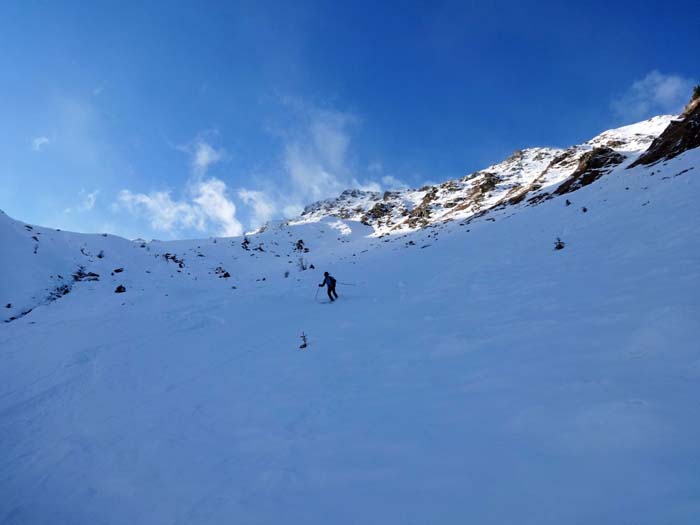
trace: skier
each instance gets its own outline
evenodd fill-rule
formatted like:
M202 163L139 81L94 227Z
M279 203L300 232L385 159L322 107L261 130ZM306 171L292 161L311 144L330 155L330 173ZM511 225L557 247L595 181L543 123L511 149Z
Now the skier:
M335 289L336 285L336 280L334 277L330 276L328 272L324 272L324 279L323 283L319 284L319 287L327 286L327 293L331 302L335 301L334 300L334 295L337 300L338 295Z

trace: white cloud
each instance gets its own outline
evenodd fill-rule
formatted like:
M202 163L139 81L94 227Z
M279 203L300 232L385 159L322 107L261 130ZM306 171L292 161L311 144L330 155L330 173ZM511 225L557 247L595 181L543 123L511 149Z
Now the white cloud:
M258 227L274 217L277 212L277 205L271 200L267 194L261 191L257 191L241 188L238 192L238 197L242 200L244 204L252 208L253 211L251 221L251 227Z
M95 190L95 191L85 194L85 197L81 206L82 211L89 211L94 208L99 190Z
M189 155L191 172L195 176L201 176L205 175L210 167L226 159L227 155L226 151L222 148L218 149L209 142L210 138L219 136L219 132L216 129L200 132L192 142L182 145L175 146L175 148Z
M301 123L298 130L293 133L294 139L286 143L284 149L284 164L292 189L290 197L305 203L325 198L338 193L352 184L351 173L347 156L350 143L350 127L359 120L351 114L337 111L323 110L302 106Z
M634 82L627 91L612 102L612 107L619 117L627 121L640 120L659 114L676 114L680 112L685 104L690 98L695 81L678 75L666 75L654 69L642 79Z
M213 165L221 161L224 157L225 153L223 149L219 150L216 149L206 142L200 139L193 146L186 150L191 153L192 157L191 161L193 170L196 175L204 175L212 164Z
M242 225L236 218L236 206L227 196L227 191L226 184L220 180L215 178L211 178L207 180L199 182L195 185L193 201L197 207L206 217L208 221L218 226L219 234L225 236L237 236L243 234L243 229Z
M361 181L357 177L351 155L352 130L360 121L354 114L331 110L322 110L294 101L285 101L286 106L292 106L294 116L293 123L277 134L283 139L281 164L282 180L261 179L259 188L239 188L234 192L242 206L246 207L250 217L248 226L255 228L274 218L298 216L307 205L315 201L339 195L344 189L355 188L379 192L385 189L406 188L405 184L391 175L383 175L383 168L380 163L375 163L362 172L370 178ZM209 168L227 158L227 151L212 146L206 139L217 131L210 131L199 135L191 144L177 147L190 156L191 177L185 197L174 200L169 191L158 191L145 194L124 190L119 195L116 206L149 219L152 229L175 234L188 230L203 232L215 227L220 235L240 235L243 231L235 203L229 198L227 185L218 178L206 177Z
M394 191L407 189L410 187L406 183L391 175L387 175L382 177L381 181L383 186L387 190Z
M182 229L194 229L200 231L204 229L203 216L197 212L192 204L182 201L173 201L169 192L164 191L145 194L135 194L127 190L122 190L118 196L118 204L134 214L147 216L153 230L169 232Z
M296 123L282 135L285 140L283 147L283 169L287 177L286 183L271 191L257 193L256 200L249 196L244 202L254 208L253 217L296 216L303 210L304 206L316 201L336 196L344 190L351 188L380 192L386 187L406 187L397 178L389 176L379 178L384 170L380 162L375 162L367 168L371 179L362 181L358 179L351 154L352 133L361 120L352 113L316 108L288 98L284 104L293 109ZM264 200L264 214L257 212L255 208Z
M213 228L218 236L237 236L243 234L243 227L236 217L236 206L228 197L226 184L217 178L195 181L188 190L189 199L173 200L169 191L136 194L124 189L118 194L117 206L123 208L136 215L145 216L154 230L177 234L184 231L206 232Z
M49 144L51 142L49 138L44 136L40 136L33 139L32 144L33 150L36 151L41 151L42 147L45 145Z
M186 196L179 200L174 200L169 191L158 191L145 194L122 190L118 196L116 207L125 209L136 215L145 216L154 230L176 234L187 231L207 232L213 230L217 235L228 236L237 236L243 234L243 226L236 216L236 205L229 197L226 183L215 177L206 177L209 167L221 161L225 155L224 149L216 149L200 137L193 144L177 148L191 155L190 164L192 175L186 189Z
M87 193L84 189L80 189L79 195L82 200L78 206L74 208L68 208L64 209L64 213L71 213L75 211L79 212L83 212L90 211L94 208L97 199L97 195L101 192L99 189L92 192Z

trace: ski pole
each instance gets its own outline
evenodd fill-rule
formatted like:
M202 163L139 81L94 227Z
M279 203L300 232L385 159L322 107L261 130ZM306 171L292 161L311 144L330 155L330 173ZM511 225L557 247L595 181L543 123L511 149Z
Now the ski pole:
M315 301L316 303L317 301L317 299L318 293L320 289L321 288L317 287L314 299Z

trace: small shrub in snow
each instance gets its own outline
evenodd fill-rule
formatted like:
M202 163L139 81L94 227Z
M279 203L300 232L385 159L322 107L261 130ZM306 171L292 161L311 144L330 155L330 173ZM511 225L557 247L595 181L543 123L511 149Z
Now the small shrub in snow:
M55 300L61 297L70 293L71 289L67 284L63 284L56 287L49 295L49 300Z
M115 289L115 293L124 293L126 290L125 286L121 285L120 285Z
M555 245L554 249L556 250L560 250L564 248L565 246L565 242L563 242L558 236L554 244Z
M301 336L300 336L302 340L302 344L298 347L301 349L304 349L308 347L308 338L306 334L304 333L303 332Z

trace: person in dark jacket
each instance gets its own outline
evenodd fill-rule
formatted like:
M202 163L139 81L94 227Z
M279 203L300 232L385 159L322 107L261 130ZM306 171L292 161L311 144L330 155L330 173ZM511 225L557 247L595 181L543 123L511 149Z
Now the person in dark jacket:
M336 280L334 277L330 276L328 272L324 272L324 279L323 283L319 284L319 287L327 286L327 293L331 302L338 298L338 295L335 289L336 285Z

